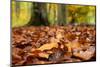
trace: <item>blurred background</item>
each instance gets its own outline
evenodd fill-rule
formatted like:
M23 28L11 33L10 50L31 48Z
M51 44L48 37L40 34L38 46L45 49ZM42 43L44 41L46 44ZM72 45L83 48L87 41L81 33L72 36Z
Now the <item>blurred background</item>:
M40 25L49 26L60 25L64 26L62 25L73 24L90 24L95 25L96 16L95 14L96 8L95 6L87 5L88 6L83 5L79 5L63 4L47 3L31 2L16 2L13 0L12 1L12 7L11 5L12 11L12 27L28 26L32 26L30 25L37 26L42 26Z

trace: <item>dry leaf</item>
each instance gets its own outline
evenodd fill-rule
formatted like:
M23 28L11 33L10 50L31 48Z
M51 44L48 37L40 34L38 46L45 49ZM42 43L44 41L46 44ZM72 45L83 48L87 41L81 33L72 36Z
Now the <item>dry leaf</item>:
M53 48L58 48L58 44L56 43L47 43L49 44L45 44L41 46L41 47L36 50L39 50L44 51L45 50L49 50Z
M46 58L50 57L49 56L49 54L41 52L42 53L37 54L41 57Z

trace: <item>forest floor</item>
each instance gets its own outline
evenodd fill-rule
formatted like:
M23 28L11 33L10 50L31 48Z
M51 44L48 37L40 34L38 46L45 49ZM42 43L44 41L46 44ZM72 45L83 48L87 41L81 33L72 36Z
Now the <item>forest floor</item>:
M38 26L20 27L13 28L12 31L12 63L14 65L23 65L40 64L50 64L59 63L72 62L76 62L91 61L95 61L96 59L96 29L94 25L68 25L64 26Z

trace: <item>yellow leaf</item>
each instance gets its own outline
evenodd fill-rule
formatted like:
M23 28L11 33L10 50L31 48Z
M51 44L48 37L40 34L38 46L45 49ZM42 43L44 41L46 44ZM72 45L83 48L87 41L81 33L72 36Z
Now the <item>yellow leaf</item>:
M41 46L41 47L36 50L39 50L44 51L45 50L49 50L53 48L57 48L58 46L58 44L56 43L47 43L49 44L45 44Z

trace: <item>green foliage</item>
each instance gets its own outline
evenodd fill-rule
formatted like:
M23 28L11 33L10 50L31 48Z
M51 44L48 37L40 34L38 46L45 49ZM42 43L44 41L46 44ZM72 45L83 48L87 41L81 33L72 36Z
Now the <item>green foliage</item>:
M68 21L66 22L70 23L71 22L81 24L81 23L90 24L95 24L95 6L85 6L75 5L77 6L73 5L68 5L68 12L67 10L68 13L67 18L68 16ZM74 19L74 21L71 20Z
M44 25L51 25L49 26L58 25L63 25L76 23L77 24L95 24L95 6L91 6L77 5L68 5L48 3L40 3L32 2L34 3L30 2L18 2L12 1L12 27L15 27L27 25L37 25L35 26Z
M31 10L32 4L27 2L18 2L12 1L12 27L14 27L23 26L27 24L31 17Z

